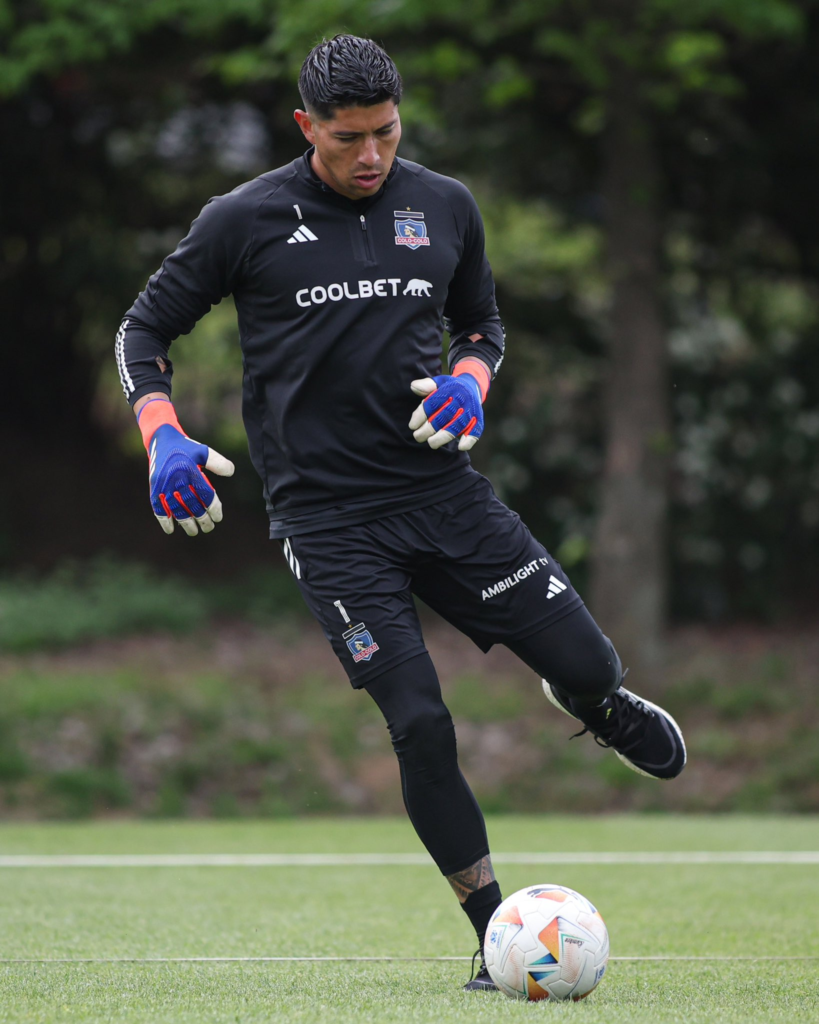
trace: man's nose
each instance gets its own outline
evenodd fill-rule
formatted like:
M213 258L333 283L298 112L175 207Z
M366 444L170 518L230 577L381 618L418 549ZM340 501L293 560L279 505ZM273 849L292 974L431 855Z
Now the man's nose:
M369 166L374 165L378 163L379 157L378 153L377 142L374 137L369 137L364 139L360 156L361 162Z

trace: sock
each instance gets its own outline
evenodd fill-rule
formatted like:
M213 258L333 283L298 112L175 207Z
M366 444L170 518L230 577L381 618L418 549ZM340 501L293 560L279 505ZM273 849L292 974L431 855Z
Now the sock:
M469 918L475 930L482 953L485 934L492 914L502 901L501 891L497 881L493 881L471 893L463 903L462 908Z

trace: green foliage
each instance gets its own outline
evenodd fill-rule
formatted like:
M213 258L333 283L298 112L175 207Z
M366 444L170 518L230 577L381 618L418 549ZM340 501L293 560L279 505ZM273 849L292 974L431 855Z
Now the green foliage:
M10 729L4 727L0 735L0 784L17 782L27 776L30 770L30 765L27 759L18 747Z
M43 580L22 576L16 579L0 581L0 649L19 651L74 644L93 639L113 637L155 629L171 632L187 631L202 624L205 614L205 604L192 587L155 573L140 565L117 562L102 557L87 564L67 563Z
M598 90L604 90L610 80L601 52L599 42L608 35L610 28L607 24L598 20L592 20L586 24L582 35L573 30L554 28L541 29L535 37L535 50L546 56L557 58L569 64L586 85Z
M0 802L10 808L39 805L49 817L81 817L126 808L148 816L169 817L191 814L263 813L277 816L307 809L316 812L345 807L345 793L334 788L334 779L343 775L335 759L353 760L359 751L357 737L378 712L346 688L315 675L305 677L296 688L271 692L260 686L215 675L168 673L146 663L139 669L45 675L29 670L3 679L4 700L0 715L0 732L14 732L19 741L0 763ZM25 752L37 749L34 759Z
M676 32L667 39L664 59L670 67L682 75L702 75L702 66L724 57L727 48L723 39L714 32ZM698 79L697 85L702 86L703 81Z
M708 23L717 24L750 39L771 36L791 36L805 30L805 14L802 5L792 0L693 0L683 5L670 0L649 0L641 13L645 24L652 29L664 22L673 22L688 27L701 26Z
M14 816L64 818L121 813L142 817L213 816L289 816L330 811L357 814L401 812L400 779L384 722L368 695L351 690L338 667L327 669L317 628L271 635L242 626L172 642L149 636L122 646L5 660L0 685L0 813ZM506 813L539 809L595 812L621 809L723 811L742 809L807 813L819 809L815 780L819 762L814 741L817 714L813 694L815 662L810 638L790 639L779 654L760 657L744 645L732 654L701 641L678 640L685 657L665 690L639 687L639 692L670 709L683 727L690 751L691 766L674 786L661 786L634 773L587 737L569 739L578 727L546 703L536 677L523 666L500 673L480 666L464 671L464 654L449 636L430 643L444 683L444 697L455 718L461 765L483 808Z
M558 291L567 289L589 308L600 307L607 294L607 286L602 273L602 239L599 227L591 224L571 222L552 204L543 200L523 200L479 194L487 239L487 249L491 253L493 272L503 288L515 297L522 298L537 295L547 299Z
M35 75L55 75L71 65L92 64L126 54L142 38L162 25L193 38L212 39L237 24L270 29L270 34L259 33L259 42L211 55L206 64L231 84L296 72L298 57L321 37L340 31L381 34L416 32L426 27L455 35L463 32L478 46L496 46L515 33L535 32L537 51L568 61L590 86L606 88L605 60L612 52L634 63L640 54L657 59L649 40L677 26L686 32L667 46L664 61L670 70L682 70L681 87L706 86L706 75L693 72L719 53L720 43L713 31L697 31L713 24L749 38L797 35L804 27L804 14L796 4L783 0L748 1L700 0L682 6L665 0L646 0L635 9L634 32L626 38L619 23L606 16L605 6L584 5L581 21L577 8L565 0L544 5L522 0L503 5L464 3L399 2L374 7L363 0L311 0L306 4L287 0L242 0L227 7L212 0L152 0L134 5L124 0L86 0L82 4L51 1L16 14L7 1L0 7L0 35L8 40L7 52L0 58L0 94L9 95L24 89ZM442 79L474 66L475 57L460 44L444 38L425 60ZM529 92L525 77L513 73L488 91L489 103L501 105ZM501 67L512 58L501 57Z
M712 676L698 675L675 682L668 692L668 698L675 706L691 710L706 708L720 716L736 719L769 713L773 715L785 713L793 706L794 695L790 684L795 672L793 661L778 654L769 654L755 662L751 671L727 685Z
M457 676L447 687L447 704L454 716L463 718L474 723L500 723L512 721L524 714L529 703L526 698L529 687L522 687L519 680L499 677L489 678L482 674Z
M15 652L62 648L100 639L119 639L155 631L170 634L188 634L203 627L210 619L244 621L259 625L286 625L288 621L309 615L288 572L250 571L235 579L212 581L205 589L195 581L161 573L144 565L103 556L87 562L67 561L51 573L40 578L27 573L15 578L0 579L0 651ZM66 692L66 700L80 696Z
M474 50L455 40L444 39L438 42L414 57L412 66L415 74L434 76L438 80L443 83L456 81L466 74L474 73L480 69L480 62Z
M0 56L0 95L10 95L25 88L36 75L54 76L73 66L93 64L120 57L132 49L140 38L161 26L169 26L185 35L208 38L217 35L232 24L243 23L259 27L268 22L276 9L272 0L238 0L228 8L212 0L147 0L133 4L125 0L84 0L80 3L69 0L46 0L38 6L22 7L16 19L9 4L4 3L0 13L0 37L6 35L8 42L7 51Z
M486 105L489 110L500 110L531 97L535 91L533 82L520 68L517 61L511 56L498 58L487 71L487 80L484 95Z
M65 817L76 818L89 817L95 813L115 810L129 806L131 796L128 785L117 772L103 768L84 768L57 772L48 780L49 795L57 800Z
M814 360L817 319L809 268L815 232L809 225L810 190L787 230L772 229L815 131L809 88L791 69L811 59L810 7L790 0L646 0L617 6L597 0L445 0L241 0L227 5L211 0L50 0L22 5L0 0L0 93L15 151L4 163L3 298L27 310L26 336L53 368L47 379L20 389L63 421L58 388L68 372L97 384L94 402L76 401L128 447L140 447L109 353L118 318L206 199L267 168L267 153L282 163L301 149L291 121L296 75L305 51L321 37L343 29L373 36L394 54L407 82L405 154L468 180L482 202L502 313L509 332L509 356L487 406L488 426L474 461L582 582L595 520L604 426L600 400L611 290L603 262L599 142L611 112L611 66L625 66L643 91L655 142L663 147L663 192L669 205L663 298L672 330L676 459L673 523L676 614L697 617L786 614L793 595L811 593L802 550L815 546L819 529L819 479L814 458L818 402ZM225 301L174 346L175 392L189 429L233 453L245 450L237 396L241 362L231 304ZM38 604L24 582L0 586L0 644L65 643L160 621L165 613L97 611L54 584L53 605ZM226 147L214 125L234 120L234 102L255 110L264 126L268 149L241 166L224 169ZM233 608L269 620L288 604L284 597L257 583L214 599L221 613ZM167 156L161 146L194 113L200 118L184 155ZM14 559L13 523L6 512L0 525L0 557ZM755 122L756 110L771 107L770 122ZM187 629L168 609L169 629ZM785 123L792 112L805 110L798 124Z
M738 683L732 686L724 686L715 680L702 679L694 680L693 686L682 686L674 690L683 705L695 694L697 704L706 706L724 719L739 720L750 716L783 713L789 709L791 700L788 690L778 687L769 680L762 678ZM728 744L728 738L726 733L724 739Z
M679 323L671 338L673 367L677 481L673 519L674 557L681 573L675 608L687 615L705 606L715 618L729 607L774 618L786 613L792 601L811 587L800 561L790 553L813 546L819 525L819 479L815 440L819 435L819 395L811 386L817 378L816 339L819 334L819 310L812 287L788 277L756 272L739 257L729 281L710 274L710 310L703 315L701 284L695 283L692 295L683 273L673 279ZM770 573L787 564L788 584L775 597Z
M288 623L310 618L310 612L301 597L288 570L275 572L266 567L246 571L234 580L214 582L208 589L206 600L210 614L215 618L243 621L256 625L268 625L275 624L280 628L287 628Z

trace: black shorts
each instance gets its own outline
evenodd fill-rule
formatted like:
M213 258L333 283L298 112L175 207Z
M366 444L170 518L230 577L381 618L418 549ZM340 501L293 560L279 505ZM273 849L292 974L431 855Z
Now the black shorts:
M387 516L366 523L300 535L280 542L303 596L357 689L388 669L426 651L413 593L487 652L495 644L527 638L583 604L561 568L515 514L496 497L488 480L476 474L476 483L457 495L419 510Z

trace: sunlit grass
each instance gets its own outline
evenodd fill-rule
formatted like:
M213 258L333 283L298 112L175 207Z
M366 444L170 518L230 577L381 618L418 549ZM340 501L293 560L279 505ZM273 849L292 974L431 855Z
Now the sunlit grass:
M581 1005L518 1005L500 995L470 996L461 992L469 961L371 963L36 963L0 964L0 1022L132 1022L379 1021L460 1022L569 1014L574 1022L720 1022L817 1020L816 960L723 960L719 957L819 957L819 868L811 865L568 865L543 867L498 865L498 876L505 893L542 880L566 884L588 895L604 914L612 939L613 962L601 987ZM432 866L199 868L0 869L0 958L10 960L223 957L470 957L475 945L468 923L436 869ZM46 853L273 852L417 852L421 848L405 819L303 821L3 826L0 830L0 854ZM817 822L807 818L656 818L494 818L489 822L493 846L497 851L618 850L793 850L817 848ZM629 956L714 957L713 961L625 961Z

